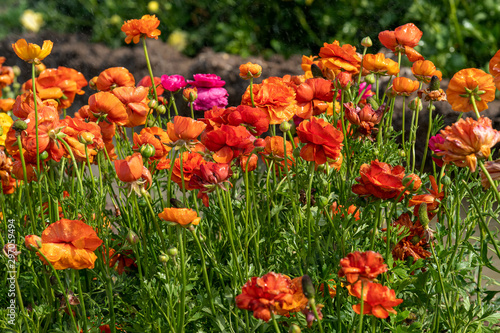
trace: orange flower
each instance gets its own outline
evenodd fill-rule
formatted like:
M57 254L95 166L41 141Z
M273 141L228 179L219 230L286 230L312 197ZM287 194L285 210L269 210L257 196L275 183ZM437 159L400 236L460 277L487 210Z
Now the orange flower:
M215 152L213 156L214 160L219 163L229 163L234 159L238 157L242 154L248 154L254 149L253 142L256 138L243 126L222 125L221 127L208 132L204 132L201 137L201 142L205 145L208 150Z
M148 100L147 97L149 89L141 86L136 88L132 87L118 87L112 90L112 94L116 96L123 104L126 108L128 119L124 126L127 127L133 127L143 125L146 121L147 116L149 112Z
M139 42L141 37L144 37L157 39L161 32L157 27L159 26L160 22L155 15L145 15L140 19L136 19L125 21L121 28L121 31L125 32L127 36L125 41L128 45L132 41L136 44Z
M437 70L435 66L431 61L427 60L419 60L414 62L411 69L413 74L417 79L417 80L422 82L428 84L434 75L438 77L441 82L442 78L442 74L441 71Z
M356 52L356 49L353 45L345 44L341 47L338 41L334 41L332 44L324 43L324 46L320 50L319 54L321 63L324 68L332 69L336 73L342 71L346 71L352 74L356 74L359 72L361 59Z
M341 156L342 142L344 137L341 131L337 130L334 126L321 119L315 118L314 117L309 120L305 120L301 122L297 129L297 134L301 142L307 144L300 150L300 156L307 161L313 161L319 165L326 163L333 163Z
M490 74L494 77L494 82L496 86L497 89L500 89L500 50L498 50L490 61L489 64L489 70Z
M11 98L7 98L5 99L0 99L0 110L4 112L10 111L12 110L15 103L15 100Z
M363 164L360 169L360 177L355 178L358 183L352 186L352 192L361 196L373 196L382 199L397 198L405 188L403 184L403 178L405 178L405 169L401 166L397 166L393 167L388 164L374 160L370 165L366 164ZM421 182L417 175L412 174L407 176L416 180L413 184L412 190L418 190L419 185ZM404 196L409 191L406 191L401 197L401 201Z
M414 211L414 215L418 217L419 206L423 203L427 203L427 209L430 221L434 217L435 213L430 212L436 210L439 206L441 201L444 197L444 192L440 192L435 179L433 175L429 176L431 184L432 189L428 189L429 194L425 194L417 195L413 196L409 201L408 207L415 206ZM441 184L441 189L443 187Z
M260 65L249 62L248 63L240 65L239 69L240 71L240 77L244 79L256 78L260 77L262 72L262 68Z
M141 130L140 134L134 133L133 138L134 143L133 150L139 150L141 146L147 144L151 144L155 149L155 155L151 156L149 160L157 160L162 158L168 154L171 149L168 145L171 141L167 133L162 129L158 127L148 127Z
M408 96L410 95L418 89L420 84L418 81L416 81L403 77L398 77L393 80L392 87L392 89L397 95Z
M251 134L257 136L262 134L268 130L269 126L269 121L266 116L266 113L260 109L245 105L239 105L237 108L230 107L225 110L222 117L227 117L227 124L235 126L241 125L246 127ZM205 112L205 117L207 117L206 114L210 111Z
M452 163L460 167L468 166L472 173L476 171L478 157L487 159L490 155L492 147L496 145L500 140L500 132L492 128L491 119L482 117L477 120L470 118L462 119L440 131L440 136L444 138L444 143L435 143L436 148L442 151L434 152L439 156L443 156L444 163Z
M135 86L135 80L133 76L126 68L122 67L112 67L114 68L109 68L100 73L97 78L92 79L91 83L100 91L108 91L112 90L117 87L131 87Z
M378 253L371 251L363 252L363 253L356 251L357 252L350 253L340 261L341 268L338 274L340 278L345 276L349 284L353 284L360 280L374 280L378 275L387 271L387 267L382 256Z
M390 59L385 57L384 53L379 53L375 54L366 54L363 58L363 68L372 73L383 75L396 75L400 72L398 63Z
M209 202L208 193L212 192L219 188L225 191L229 190L224 186L227 183L232 186L228 179L232 176L232 172L229 164L223 163L216 163L208 162L206 163L202 163L198 169L193 170L193 175L188 185L191 189L199 189L198 198L201 198L205 206L209 208Z
M118 125L125 125L128 121L127 109L120 100L116 96L109 92L99 92L94 94L89 97L89 115L93 115L92 120L96 120L96 117L104 117L108 121L114 123Z
M179 140L187 141L196 140L201 133L203 132L207 125L201 121L197 121L188 117L174 116L173 123L171 122L167 124L167 132L170 138L173 142L177 142Z
M53 46L53 42L49 40L45 40L41 48L38 44L27 43L25 39L19 39L15 44L11 44L17 56L26 62L38 64L46 57L50 54Z
M67 142L73 153L76 160L83 162L86 161L85 145L81 141L81 137L84 136L90 137L92 142L86 145L90 163L93 163L93 157L97 155L97 151L104 149L104 143L101 134L100 128L96 123L90 122L88 123L76 118L67 117L61 121L61 125L65 127L62 131L66 136L62 139Z
M450 81L446 94L453 110L460 112L468 112L473 110L473 106L471 102L471 98L475 98L475 103L479 112L488 109L487 103L493 101L495 98L495 84L492 76L479 69L473 68L469 68L467 69L463 69L456 73Z
M239 160L239 164L243 172L249 172L253 171L257 168L258 162L258 156L254 154L249 155L251 156L245 155L240 156Z
M274 312L277 306L283 307L284 303L290 306L293 302L293 294L294 292L291 287L292 281L288 276L271 272L261 277L252 277L242 288L242 293L236 297L236 304L238 308L253 311L253 316L258 319L261 319L267 322L271 319L271 311Z
M176 158L172 171L171 180L177 184L182 188L182 181L184 178L184 185L187 190L195 189L189 186L190 181L195 172L200 170L201 165L208 163L203 159L202 155L192 150L191 152L183 152L182 157L182 174L181 171L181 161L180 157ZM171 159L162 158L156 167L158 170L171 169Z
M97 258L94 252L102 243L102 241L91 227L79 220L74 220L62 219L46 227L41 236L42 246L40 252L44 254L55 269L60 270L70 268L75 269L94 268L94 263ZM42 256L38 255L44 263L46 263Z
M308 57L304 55L303 54L302 59L301 67L304 72L304 75L306 79L313 78L314 76L311 69L313 65L318 66L319 60L315 59L319 57L315 56L310 56Z
M344 207L344 206L336 204L338 203L336 202L334 202L331 207L333 215L338 215L336 214L342 213L342 218L346 217L344 215L345 208ZM354 214L355 212L354 218L357 222L360 218L360 216L359 211L356 206L352 205L350 205L347 210L347 214L350 215Z
M191 225L198 225L201 219L194 210L190 209L182 208L166 208L157 216L162 220L176 224L182 227L187 227Z
M308 299L306 297L303 292L302 283L302 276L300 277L294 278L291 282L290 288L293 292L293 298L291 303L287 303L283 302L280 306L279 302L277 305L276 312L280 315L289 316L290 313L299 312L305 309L308 303Z
M21 182L15 179L14 179L11 175L7 181L3 181L2 179L2 191L4 195L8 195L14 193L16 189L21 183ZM22 169L22 164L21 166L19 162L19 164ZM29 167L29 165L26 165L26 167Z
M115 160L114 163L117 175L120 180L126 183L134 182L141 178L143 171L143 162L142 157L140 153L135 153L132 155L127 157L123 160Z
M25 237L25 246L28 250L32 251L36 251L36 249L41 249L42 243L42 238L36 235L28 235L26 236Z
M10 85L14 82L15 75L13 70L12 67L8 66L3 66L4 61L5 62L6 58L4 57L0 57L0 98L2 95L2 89Z
M13 162L11 158L6 155L3 149L0 149L0 179L3 181L7 182L9 179L10 175L12 171Z
M34 111L34 101L33 94L30 90L16 97L16 99L12 109L14 115L19 118L23 119L27 118L30 113ZM38 107L40 107L43 103L41 99L37 96L36 98Z
M393 226L397 228L399 232L399 235L405 234L409 232L408 236L401 239L394 247L392 251L392 254L395 260L405 260L409 257L413 257L414 260L429 258L432 254L423 248L429 246L429 245L426 239L426 232L418 220L413 224L408 214L404 213L394 222Z
M264 111L271 124L279 124L292 118L296 111L295 90L284 82L283 78L275 77L266 78L261 84L253 84L253 91L255 106ZM252 105L250 93L250 88L248 87L242 98L241 104L246 105Z
M363 284L363 300L364 298L363 314L373 315L378 318L384 319L388 317L390 313L397 314L397 312L392 308L402 303L404 299L397 299L395 295L395 291L378 283L367 282L369 283ZM361 281L354 286L347 287L352 295L361 299ZM358 314L361 314L361 303L353 306L353 310Z
M297 108L296 115L301 118L308 119L314 115L318 115L325 112L329 107L328 103L333 102L332 82L321 78L316 78L312 79L308 79L297 87L296 92Z
M414 47L417 46L423 34L421 30L416 27L413 23L409 23L395 29L395 31L389 31L387 30L379 33L379 39L382 44L389 49L396 53L403 53L407 55L408 59L412 62L419 60L423 60L423 56L421 56L418 52L414 50Z

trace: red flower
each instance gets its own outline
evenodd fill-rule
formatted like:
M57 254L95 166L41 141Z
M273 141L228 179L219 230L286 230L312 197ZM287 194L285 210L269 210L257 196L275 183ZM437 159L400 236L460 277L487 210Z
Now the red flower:
M359 282L353 286L347 287L352 295L361 299L361 286L363 286L363 300L364 298L363 314L373 315L378 318L384 319L388 317L390 313L397 314L397 312L392 308L402 303L404 299L397 299L395 295L395 291L378 283L369 282L365 284ZM361 303L353 306L353 310L358 314L361 314Z
M227 118L228 125L239 126L241 125L247 128L249 132L253 135L258 136L262 134L268 130L269 126L269 121L265 112L258 108L254 108L250 106L244 105L240 105L236 107L227 108L224 114Z
M298 136L301 142L307 144L300 150L300 156L307 161L313 161L319 165L326 163L333 163L341 156L342 142L344 137L341 131L337 130L334 126L321 119L314 118L302 121L297 129Z
M425 194L417 195L413 196L409 201L408 206L410 207L415 206L414 210L414 214L417 218L419 216L418 214L419 208L422 203L427 203L427 209L430 221L434 217L435 213L430 212L436 210L439 206L441 201L444 197L444 192L440 192L434 176L430 175L429 178L431 182L432 189L428 189L429 194ZM441 184L441 191L443 186Z
M205 206L209 207L209 201L207 193L212 192L219 188L223 190L227 190L224 184L226 182L230 184L228 180L232 173L230 166L228 164L208 162L200 165L199 170L193 170L194 174L190 180L188 186L193 189L198 189L202 190L198 194L198 198L201 198Z
M405 169L401 166L397 166L393 167L388 164L374 160L370 165L366 164L363 164L360 169L360 177L355 178L358 183L352 186L352 192L361 196L373 196L382 199L397 198L405 188L403 184L403 178L405 178ZM415 177L413 185L410 189L417 190L421 182L417 175L408 175L412 178ZM408 192L407 190L401 197L401 200Z
M294 292L291 287L292 281L288 276L271 272L261 277L253 277L243 286L241 294L236 297L236 304L238 308L253 311L253 316L258 319L261 319L267 322L271 319L271 312L274 313L277 306L283 307L284 304L293 304L293 294Z
M175 159L171 177L171 181L175 182L177 184L182 188L182 180L184 180L184 185L187 190L195 189L189 186L190 181L195 172L199 171L201 166L202 165L207 163L203 158L201 154L193 150L190 152L184 152L181 157ZM162 158L156 168L159 170L170 170L171 166L171 159ZM181 171L181 159L182 157L182 174Z
M414 47L417 46L423 34L421 30L416 27L413 23L409 23L395 29L395 31L389 31L387 30L379 33L379 39L382 44L389 49L396 53L403 53L407 55L408 59L412 62L425 59L418 52L414 50Z
M328 103L333 102L332 82L321 78L316 78L314 79L309 79L299 85L296 90L297 109L296 114L299 118L308 119L314 115L318 115L325 112L328 108Z
M360 280L374 280L378 275L387 271L387 267L382 256L378 253L371 251L363 252L363 253L356 251L357 252L350 253L340 261L341 268L338 274L340 278L345 276L349 284L353 284Z
M253 150L253 141L255 141L255 137L243 126L238 126L222 125L221 127L212 131L203 133L201 137L201 142L206 146L208 150L216 152L213 156L214 160L219 163L228 163L242 154L247 154Z
M369 136L376 125L379 124L382 118L385 108L381 107L376 110L368 103L361 109L359 106L355 105L351 102L347 103L344 103L345 111L345 117L351 124L359 126L358 131L361 134L365 136Z

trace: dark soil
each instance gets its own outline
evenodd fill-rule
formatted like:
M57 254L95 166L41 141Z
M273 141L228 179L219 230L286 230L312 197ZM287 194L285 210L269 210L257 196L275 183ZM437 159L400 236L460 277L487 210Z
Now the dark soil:
M18 58L13 51L11 45L20 38L24 38L30 42L42 44L44 39L50 39L55 43L52 52L44 61L48 69L60 66L73 68L81 72L89 80L104 70L111 67L126 67L134 76L137 82L148 73L142 44L133 44L115 49L111 49L103 44L91 43L87 35L79 34L63 34L46 32L41 34L14 34L0 42L0 55L7 58L5 65L11 66L16 65L21 68L22 74L19 80L21 83L29 79L31 74L29 65ZM259 83L264 77L303 74L300 66L301 62L301 55L297 55L287 59L277 55L269 59L258 57L244 58L224 53L216 53L209 49L204 50L194 58L187 57L162 41L156 40L148 40L147 44L151 63L155 76L179 74L190 80L195 73L211 73L219 75L226 83L225 87L229 93L229 105L234 106L239 104L248 82L239 77L239 65L249 61L260 64L263 68L263 76L254 83ZM435 102L435 114L443 114L445 125L449 125L456 121L458 113L453 111L447 102ZM489 109L481 114L492 119L494 128L500 129L500 100L489 103ZM419 132L417 136L419 141L424 140L428 122L426 102L424 108L419 117ZM397 98L393 124L396 130L401 130L402 98ZM76 111L78 107L87 103L87 98L93 91L87 87L85 96L78 97L72 110ZM410 110L406 107L406 131L409 129L412 114ZM402 76L413 77L409 68L402 68ZM449 79L443 79L441 87L446 90ZM417 145L423 153L424 143ZM178 106L185 105L184 101L178 100ZM472 116L472 112L463 116ZM408 101L413 97L405 99Z

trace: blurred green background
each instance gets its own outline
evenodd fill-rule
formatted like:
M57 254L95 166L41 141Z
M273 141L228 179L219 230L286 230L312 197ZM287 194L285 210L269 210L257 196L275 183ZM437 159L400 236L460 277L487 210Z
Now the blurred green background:
M471 1L467 0L418 0L411 2L396 0L240 0L175 0L163 1L123 0L4 0L0 12L0 39L9 34L38 29L68 33L76 32L88 34L93 42L101 42L114 47L124 45L124 35L120 30L124 20L139 18L144 14L156 14L160 20L161 38L177 48L187 55L194 56L204 47L211 47L216 51L223 51L244 56L257 55L267 57L277 53L286 56L294 54L316 55L324 42L330 43L336 40L354 45L361 51L360 42L363 37L370 36L375 44L368 52L375 53L381 48L377 36L380 31L393 29L408 22L414 22L424 33L417 50L427 59L432 60L445 76L450 77L458 70L468 67L487 68L487 64L498 48L497 42L500 35L500 0Z

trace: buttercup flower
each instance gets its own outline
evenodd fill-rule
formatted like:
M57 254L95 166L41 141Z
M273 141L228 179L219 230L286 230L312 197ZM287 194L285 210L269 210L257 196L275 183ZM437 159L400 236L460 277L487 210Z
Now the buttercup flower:
M17 56L23 60L29 63L33 63L38 64L50 54L53 46L53 42L49 40L45 40L41 48L38 44L27 43L25 39L19 39L15 44L11 44Z
M359 70L361 59L356 52L356 48L354 46L347 44L340 46L340 43L338 41L334 41L332 44L324 43L324 46L320 50L319 55L321 64L325 67L332 70L336 73L340 72L341 70L349 72L352 74L357 74Z
M442 156L445 163L452 163L460 167L468 166L471 172L475 172L478 158L488 158L491 152L491 148L497 144L500 140L500 132L492 128L491 119L482 117L477 120L470 118L462 119L440 131L440 136L444 138L444 143L435 142L435 146L441 151L435 151L435 155Z
M162 75L161 78L161 83L164 89L169 91L171 92L175 92L185 87L187 84L183 76L179 75Z
M395 29L394 31L390 31L386 30L379 33L378 37L381 43L386 47L396 53L403 53L407 55L408 59L412 62L419 60L423 60L423 56L421 56L418 52L414 50L414 47L417 46L423 34L421 30L416 27L413 23L409 23Z
M219 163L230 163L232 159L239 157L242 154L249 154L253 149L253 141L255 141L255 137L243 126L232 126L223 124L220 128L215 129L209 132L204 132L201 137L201 142L206 146L208 150L215 152L213 156L214 160Z
M363 297L364 298L363 314L372 315L378 318L384 319L388 317L390 313L397 314L397 312L392 308L402 303L404 299L397 299L395 295L395 291L378 283L369 282L363 285L363 296L361 294L361 281L355 285L348 287L349 290L352 295L359 298ZM353 310L358 314L361 314L361 303L353 306Z
M363 58L363 68L367 70L368 72L377 74L382 75L397 75L399 72L399 67L398 63L390 59L385 57L384 53L378 53L376 54L366 54Z
M136 19L125 21L121 28L121 29L127 36L125 42L128 44L133 41L136 45L139 42L141 37L144 37L157 39L161 32L157 27L159 26L160 22L155 15L145 15L140 19Z
M341 268L338 274L340 278L345 276L349 284L353 284L360 280L374 280L378 275L387 271L387 267L382 256L378 253L371 251L363 252L363 253L356 251L357 252L350 253L340 261Z
M171 148L168 145L171 141L166 131L158 127L148 127L141 130L140 134L134 133L133 138L134 143L133 150L139 150L141 146L147 144L151 144L155 149L155 154L149 158L152 160L157 160L162 158L167 155Z
M186 142L197 139L199 135L203 132L207 125L201 121L197 121L191 118L187 117L175 116L172 122L167 123L167 132L171 140L175 142L182 140Z
M128 116L126 107L123 104L118 97L116 97L113 93L107 92L99 92L94 94L89 97L89 115L94 116L90 118L95 121L99 117L105 117L107 121L114 123L118 125L123 125L127 124L128 120Z
M427 60L418 60L413 63L411 70L413 74L417 79L417 80L428 84L434 75L438 77L441 82L442 78L442 74L441 71L437 70L435 66L431 61Z
M404 96L408 96L410 95L418 89L420 85L418 81L414 81L410 79L403 77L398 77L393 80L392 86L392 90L395 94Z
M93 252L103 243L94 230L90 226L79 220L75 220L61 219L47 227L43 232L41 238L42 245L40 252L44 254L55 269L60 270L70 268L75 269L94 268L94 263L97 257ZM46 263L42 256L38 256Z
M382 118L385 108L381 107L376 110L374 110L371 104L367 103L362 109L358 106L353 106L355 105L351 102L347 103L344 103L345 111L345 118L354 125L359 126L358 131L361 135L369 136L376 125L379 124Z
M271 312L275 313L278 306L282 308L286 305L291 305L293 302L293 297L294 291L291 287L292 281L288 276L271 272L261 277L252 277L242 288L242 293L236 297L236 304L238 308L253 311L253 316L258 319L261 319L267 322L271 319Z
M256 78L260 77L260 76L262 72L262 68L260 65L249 62L248 63L240 65L239 69L240 71L240 77L244 79Z
M473 110L473 106L470 99L475 98L475 103L479 112L488 109L488 103L495 99L495 86L492 75L489 74L479 69L473 68L469 68L467 69L463 69L456 73L450 81L446 92L448 99L448 101L454 111L463 112L468 112Z
M363 164L360 169L360 177L355 178L358 184L355 184L351 187L353 192L361 196L373 196L382 199L397 198L405 188L403 184L403 178L405 178L405 169L401 166L397 166L393 167L388 164L374 160L370 165L367 164ZM412 190L418 190L419 177L413 174L408 176L416 179L417 180L413 183ZM401 200L408 192L407 190L401 197Z
M333 102L332 82L321 78L316 78L312 79L308 79L297 87L296 92L297 108L296 115L301 118L308 119L314 115L318 115L325 112L329 107L328 103Z
M114 163L117 175L120 180L126 183L134 182L141 178L143 170L143 162L142 157L140 153L135 153L132 155L127 157L123 160L115 160Z
M165 221L174 223L179 225L183 227L187 227L191 225L198 225L201 219L194 210L190 209L182 208L165 208L162 213L158 214L159 218Z
M122 67L113 67L107 69L100 73L98 77L93 78L91 82L96 89L100 91L108 91L112 90L117 87L131 87L135 86L135 80L133 76L126 68Z
M148 100L147 97L149 89L143 86L136 87L138 88L130 87L118 87L112 90L111 93L116 96L125 107L127 115L127 122L123 125L126 127L133 127L143 125L146 121L147 116L149 112Z
M314 117L309 120L303 120L297 129L297 134L301 142L307 144L300 150L300 156L307 161L313 161L318 165L326 163L334 163L341 155L340 151L342 150L344 134L322 119L314 118Z

